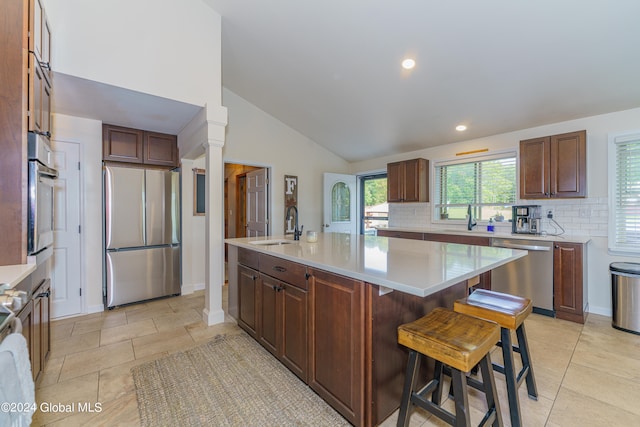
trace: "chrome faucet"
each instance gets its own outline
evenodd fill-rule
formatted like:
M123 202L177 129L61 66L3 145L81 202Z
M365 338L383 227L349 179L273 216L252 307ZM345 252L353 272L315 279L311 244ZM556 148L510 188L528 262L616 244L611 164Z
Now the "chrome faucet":
M294 240L300 240L300 236L302 235L302 230L304 226L301 226L299 230L298 225L298 211L296 207L292 205L287 208L286 215L286 219L291 219L291 217L290 212L292 208L295 212L295 221L294 236Z
M467 213L468 221L467 226L467 228L470 232L477 224L477 223L472 217L472 208L470 203L468 206Z

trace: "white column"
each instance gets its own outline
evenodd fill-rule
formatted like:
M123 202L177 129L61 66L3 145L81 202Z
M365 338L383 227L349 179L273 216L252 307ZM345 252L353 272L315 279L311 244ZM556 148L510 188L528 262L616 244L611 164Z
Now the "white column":
M210 325L224 322L224 312L222 306L222 287L224 283L224 218L223 214L224 204L224 169L222 149L224 144L224 124L220 127L220 123L209 121L208 142L204 145L206 156L206 220L205 230L207 238L205 245L205 307L203 313L203 320Z

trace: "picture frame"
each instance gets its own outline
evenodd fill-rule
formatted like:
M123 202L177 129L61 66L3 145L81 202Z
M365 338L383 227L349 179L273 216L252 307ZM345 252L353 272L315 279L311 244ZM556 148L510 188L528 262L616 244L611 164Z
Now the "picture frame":
M206 169L193 168L194 175L193 178L194 183L193 204L193 216L205 216L206 196L205 190L206 188Z

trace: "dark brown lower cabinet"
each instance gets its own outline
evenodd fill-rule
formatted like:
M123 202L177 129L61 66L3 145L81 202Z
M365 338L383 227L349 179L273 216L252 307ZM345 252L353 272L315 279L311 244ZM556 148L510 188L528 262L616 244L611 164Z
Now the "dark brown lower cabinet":
M239 304L238 323L255 339L257 339L258 311L257 311L259 302L258 297L259 293L258 284L259 273L252 269L238 264L238 298Z
M586 245L574 243L554 242L554 261L553 267L554 271L554 307L557 318L582 323L586 321L587 307L586 253Z
M364 310L364 283L359 281L318 270L311 270L311 277L311 348L309 386L354 425L364 425L364 377L365 355Z
M45 367L50 351L50 279L41 279L43 269L38 268L36 272L26 278L15 287L15 289L27 292L31 297L27 303L17 312L17 316L20 320L22 324L22 334L25 338L27 342L30 358L33 380L37 381ZM32 285L38 282L37 288L31 293Z
M260 274L260 326L258 330L258 340L261 344L299 377L306 382L308 381L308 295L307 291L264 274Z
M240 257L245 266L238 265L238 284L230 283L230 292L238 292L239 313L249 313L237 323L245 330L251 333L247 320L254 313L258 341L354 426L378 425L399 407L408 351L397 343L397 326L417 319L437 307L452 307L455 300L466 295L468 286L465 281L425 298L415 296L395 291L381 295L378 286L322 270L260 254L259 270L244 267L252 261L248 250ZM425 381L434 364L428 362L423 364L421 376ZM255 284L258 295L254 298L251 290ZM252 275L255 271L260 271L257 280ZM279 278L270 277L271 272L277 273ZM286 277L299 285L291 285ZM257 310L252 309L252 304L257 304Z

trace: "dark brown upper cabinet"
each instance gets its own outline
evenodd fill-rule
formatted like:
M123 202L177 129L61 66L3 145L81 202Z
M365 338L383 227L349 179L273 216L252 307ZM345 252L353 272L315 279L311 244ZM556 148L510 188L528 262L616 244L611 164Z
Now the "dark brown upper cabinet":
M587 195L586 160L586 130L520 141L520 199L569 198L583 198Z
M428 174L429 164L427 159L418 158L410 160L395 162L387 164L387 202L428 202Z
M105 124L103 126L103 160L110 161L161 166L176 167L179 165L177 138L175 135L171 135L134 129Z

